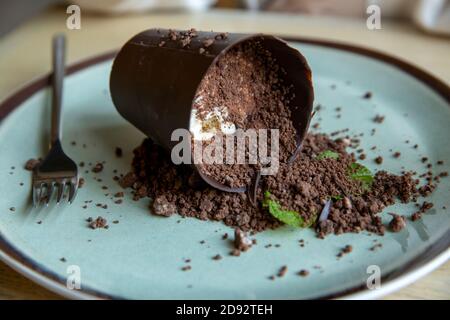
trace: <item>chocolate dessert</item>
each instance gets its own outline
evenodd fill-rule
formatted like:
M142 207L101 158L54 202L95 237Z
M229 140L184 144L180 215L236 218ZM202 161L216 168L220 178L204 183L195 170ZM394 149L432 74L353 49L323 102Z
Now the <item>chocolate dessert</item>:
M199 137L216 138L216 128L227 135L237 129L281 129L281 157L283 161L289 158L303 139L308 128L312 110L313 94L310 70L305 58L295 49L282 40L270 35L203 32L192 29L184 31L174 30L150 29L135 36L123 46L114 61L110 79L112 101L121 115L167 151L172 153L175 162L192 164L206 182L217 189L236 192L244 192L254 172L254 167L245 165L237 169L226 166L211 166L195 161L195 156L185 159L186 153L191 153L192 149L178 153L172 152L180 141L173 137L177 130L184 129L199 141ZM234 177L229 177L232 170Z
M381 170L374 173L357 161L366 159L367 155L359 146L362 135L349 137L349 128L329 134L306 133L311 117L313 95L310 70L305 60L299 53L274 37L180 31L153 29L137 35L124 46L115 61L111 75L111 93L117 109L128 120L148 136L134 151L131 171L119 180L121 187L133 189L133 200L150 198L150 212L162 218L176 214L206 220L221 221L235 229L235 248L231 254L238 256L253 245L243 239L246 231L256 232L287 225L297 228L313 228L319 237L334 234L363 231L383 235L385 230L400 231L407 223L406 219L395 217L393 222L385 227L379 214L397 201L407 203L431 194L445 174L434 178L429 169L424 186L413 172L404 171L399 176ZM256 174L265 167L262 163L181 165L175 163L169 152L175 144L170 134L177 128L189 129L192 141L200 141L201 145L213 142L223 136L233 136L238 129L279 129L279 167L273 174L265 175ZM414 220L431 207L425 202ZM352 246L348 245L342 251L341 256L352 252ZM380 167L383 163L383 158L378 156L375 161ZM269 150L273 147L274 139L269 139ZM375 122L380 124L384 118L379 116ZM372 93L364 95L365 99L371 99ZM233 142L231 151L239 146Z

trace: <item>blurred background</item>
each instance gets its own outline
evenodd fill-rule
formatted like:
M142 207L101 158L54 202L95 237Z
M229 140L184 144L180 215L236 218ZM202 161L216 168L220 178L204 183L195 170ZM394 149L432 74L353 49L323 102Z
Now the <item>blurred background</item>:
M387 53L417 65L445 81L450 82L450 0L70 0L0 0L0 93L0 101L30 80L50 71L50 40L55 33L65 32L68 41L67 64L109 51L117 50L136 33L154 27L180 29L197 28L197 30L254 33L258 32L277 35L339 42L366 47Z
M450 35L450 3L446 0L95 0L75 0L71 1L59 0L3 0L0 4L0 35L12 30L23 22L49 7L64 4L68 5L73 4L78 5L86 12L108 15L131 14L141 14L151 11L165 11L174 10L203 11L213 8L230 8L254 11L262 11L279 12L291 14L328 15L355 17L363 17L366 13L366 8L370 5L379 5L385 18L410 19L418 26L430 32Z
M116 51L129 39L138 32L155 27L179 29L195 28L201 30L253 33L260 32L277 35L345 43L369 48L386 53L418 66L450 85L450 0L96 0L0 0L0 102L23 85L51 70L50 46L52 35L61 32L65 33L68 41L67 58L69 64L108 51ZM418 298L448 298L448 276L450 272L450 262L414 285L387 297L391 299ZM0 262L0 297L17 298L53 298L57 296L32 283ZM380 20L374 24L377 13Z
M68 40L68 63L110 50L116 50L135 34L143 30L155 27L179 29L195 28L199 30L207 30L250 33L259 32L279 35L336 41L368 47L396 56L430 71L443 80L450 81L450 0L95 0L0 0L0 101L24 83L50 70L50 39L56 32L64 32ZM79 9L79 26L74 28L69 25L74 22L75 7ZM380 18L378 28L373 19L378 12Z

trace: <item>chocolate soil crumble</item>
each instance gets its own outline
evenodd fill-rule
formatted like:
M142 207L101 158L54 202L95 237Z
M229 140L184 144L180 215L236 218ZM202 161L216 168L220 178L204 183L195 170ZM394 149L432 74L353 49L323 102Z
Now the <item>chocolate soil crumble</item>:
M428 174L416 177L416 173L403 171L399 176L381 170L374 174L356 161L369 159L367 154L359 146L363 133L351 138L348 134L349 128L328 135L309 133L302 142L300 152L292 159L311 119L313 94L310 69L300 53L273 38L265 36L249 37L236 34L225 35L199 32L194 30L182 31L151 29L138 34L121 49L113 65L110 84L113 101L120 114L149 137L154 137L156 143L147 138L135 151L131 172L120 178L114 177L125 188L133 188L134 200L151 197L150 209L153 214L166 217L176 214L206 220L221 221L243 232L273 229L285 224L299 228L314 228L318 236L365 231L382 235L387 227L391 230L399 230L400 224L384 225L379 213L398 200L404 203L417 202L417 198L430 195L444 175L435 177L431 172L431 164L426 162ZM260 159L254 164L203 164L195 168L184 165L174 165L167 151L174 147L164 138L180 127L190 130L195 141L208 146L220 136L232 136L240 129L279 129L279 170L273 175L254 175L266 164ZM211 187L200 177L199 172L211 185L235 188L247 187L248 193L228 193ZM128 74L135 74L138 82L147 86L132 86L128 80ZM377 114L372 125L384 125L385 116ZM380 168L384 159L379 156L370 160ZM162 89L156 95L146 92L151 86ZM154 113L160 116L161 121L154 123L154 117L143 117ZM268 141L268 151L274 150L276 140ZM129 60L140 56L142 63L130 64ZM194 77L172 77L187 71ZM414 219L419 220L427 205L422 211L419 207ZM371 99L373 93L367 92L362 98ZM390 149L395 160L401 155ZM426 179L426 184L419 186L419 178ZM337 107L337 117L341 117L341 108ZM376 133L377 128L371 128L371 137ZM245 147L248 161L249 143ZM347 152L346 147L354 149L354 153ZM235 249L236 255L240 253L243 248ZM178 63L183 58L187 59L185 63ZM345 138L335 139L345 133ZM319 128L319 121L312 128Z
M222 221L227 225L246 231L256 232L280 227L283 223L275 218L264 204L267 199L267 192L270 192L270 200L285 210L296 211L303 221L311 222L306 226L314 227L319 238L331 233L359 232L364 230L381 235L386 231L379 214L384 208L393 204L398 200L404 203L412 201L416 202L418 196L423 195L422 189L430 190L431 182L419 188L419 179L414 179L412 173L395 175L382 171L376 172L369 187L363 179L355 179L349 170L356 163L354 155L348 154L345 149L347 145L343 139L333 140L323 134L308 134L303 143L303 147L297 158L291 165L281 164L277 175L262 178L258 193L258 205L253 207L245 193L228 193L214 189L206 184L193 169L187 166L177 166L171 163L170 155L149 139L145 139L141 146L135 149L132 164L132 171L123 177L120 182L123 187L132 187L135 200L148 197L153 199L150 208L153 213L168 216L176 212L182 216L208 220ZM324 210L328 201L331 205L328 210Z
M244 42L234 47L223 55L210 69L202 81L197 92L193 107L196 112L196 116L202 123L202 131L216 131L220 134L222 121L233 125L233 129L279 129L279 162L287 162L296 149L296 131L291 120L291 114L289 106L292 95L289 85L283 82L283 71L278 65L270 52L256 40ZM251 182L257 164L202 164L200 170L205 174L224 185L234 188L248 186ZM248 144L245 149L248 156ZM208 144L212 141L204 141ZM236 143L232 147L237 148ZM226 146L224 140L224 151ZM270 141L268 147L270 151Z

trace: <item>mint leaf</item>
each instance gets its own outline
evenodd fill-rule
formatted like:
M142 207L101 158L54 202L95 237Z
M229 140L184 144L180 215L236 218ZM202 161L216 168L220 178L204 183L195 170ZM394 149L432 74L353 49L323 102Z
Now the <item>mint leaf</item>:
M280 204L274 200L271 199L271 193L267 190L264 195L263 207L268 208L269 213L274 217L280 221L288 225L295 227L302 228L306 228L311 226L315 221L315 216L308 221L306 221L302 218L298 212L294 211L285 210L281 209Z
M369 169L362 165L358 163L352 163L349 167L348 171L350 176L352 179L361 181L362 185L364 189L369 189L373 183L374 177L372 173Z
M335 201L341 200L344 198L340 195L336 195L334 196L330 196L330 200L331 199Z
M329 158L334 159L339 159L339 154L336 152L329 150L328 150L321 152L316 158L316 159L321 160Z

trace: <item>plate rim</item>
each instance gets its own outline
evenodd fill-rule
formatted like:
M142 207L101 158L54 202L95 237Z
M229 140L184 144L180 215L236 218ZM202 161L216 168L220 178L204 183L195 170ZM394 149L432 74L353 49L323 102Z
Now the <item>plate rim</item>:
M368 290L364 284L322 296L313 297L309 299L371 299L380 297L410 284L434 270L450 259L450 226L443 236L430 245L399 268L385 275L380 279L384 286L378 290ZM65 285L65 281L52 272L40 266L39 262L33 260L18 250L0 233L0 259L13 269L27 278L64 297L74 299L121 299L123 298L85 287L80 290L70 290ZM450 105L450 86L426 71L410 63L380 51L365 47L342 42L299 37L280 36L285 41L319 46L354 53L386 63L414 77L440 96ZM35 93L51 84L51 74L47 73L24 84L0 102L0 123L23 102ZM85 59L81 59L67 66L65 75L69 75L114 58L119 50L113 50Z

